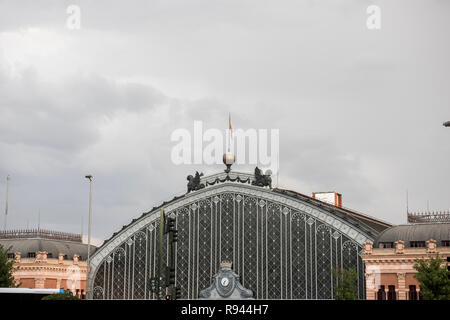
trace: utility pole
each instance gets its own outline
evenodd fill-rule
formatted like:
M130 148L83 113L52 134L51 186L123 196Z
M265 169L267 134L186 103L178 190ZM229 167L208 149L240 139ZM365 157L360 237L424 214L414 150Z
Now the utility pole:
M163 265L163 242L165 230L165 220L164 209L162 208L160 212L160 221L159 248L159 261L158 276L158 280L157 284L158 288L158 299L160 300L162 297L162 284L163 277L162 279Z
M176 229L176 221L174 217L169 217L167 223L167 230L166 230L169 234L169 243L168 241L169 249L169 259L166 274L166 285L169 289L169 293L166 297L166 300L175 300L178 296L177 291L175 285L175 269L176 271L175 262L175 245L177 241L178 236L178 232Z
M159 234L158 257L159 261L158 264L157 273L154 277L150 279L151 285L151 290L156 296L158 300L162 300L164 291L168 288L168 293L165 297L166 300L175 300L181 297L180 288L175 286L175 272L176 268L175 263L175 247L178 237L178 230L175 229L175 225L176 221L174 217L169 217L166 219L163 207L160 212L160 225ZM164 255L163 244L165 239L164 235L169 233L168 246L169 251L168 262L165 267L163 263L163 253ZM165 277L163 281L163 273Z
M90 255L91 235L92 214L92 187L93 179L92 175L86 175L85 178L89 179L90 186L89 201L89 211L88 232L88 243L87 262L86 279L89 279L90 263ZM86 286L86 295L87 297L88 290L88 286Z
M6 185L6 194L5 211L4 227L4 231L6 231L7 227L7 223L8 207L9 187L10 175L8 175L6 179L7 180Z

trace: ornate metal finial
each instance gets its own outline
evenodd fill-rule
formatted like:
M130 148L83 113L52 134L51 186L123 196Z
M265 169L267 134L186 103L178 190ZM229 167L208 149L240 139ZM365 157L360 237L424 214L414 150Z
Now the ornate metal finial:
M189 181L187 185L187 190L188 194L189 192L199 190L205 188L205 186L202 182L201 184L201 176L203 176L203 173L199 173L197 170L195 176L189 175L187 176L187 180Z
M262 170L257 167L256 166L254 176L255 174L255 179L252 183L252 185L263 187L268 186L271 190L272 188L271 182L272 184L271 173L273 173L269 170L268 169L264 175L262 172Z
M223 156L223 162L226 166L227 167L224 171L228 174L231 170L232 163L233 165L235 161L235 157L234 154L230 153L225 153Z

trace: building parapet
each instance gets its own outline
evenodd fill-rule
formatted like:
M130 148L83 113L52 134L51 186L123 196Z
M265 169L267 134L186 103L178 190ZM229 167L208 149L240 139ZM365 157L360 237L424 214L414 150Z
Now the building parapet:
M408 212L407 215L408 223L419 223L434 222L432 223L439 222L450 222L450 211L429 211L425 212Z
M35 238L52 239L59 240L63 240L77 242L82 242L82 238L81 234L76 234L49 230L39 229L20 229L16 230L12 230L0 231L0 239L14 239Z
M404 241L400 240L395 242L395 248L374 248L372 242L368 241L363 243L363 250L362 255L368 258L372 256L392 256L394 255L398 257L400 255L430 255L443 253L444 255L450 253L450 247L436 247L436 240L431 239L426 242L426 247L404 247Z

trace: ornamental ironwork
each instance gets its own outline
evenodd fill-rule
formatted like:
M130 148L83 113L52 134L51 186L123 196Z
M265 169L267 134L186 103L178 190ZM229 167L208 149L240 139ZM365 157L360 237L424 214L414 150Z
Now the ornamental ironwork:
M175 218L177 231L175 285L181 288L181 299L197 299L201 290L210 286L212 277L219 271L221 261L233 262L233 269L240 277L242 285L253 291L255 299L334 299L333 288L337 281L332 272L334 268L355 268L358 275L358 297L364 299L364 266L360 256L363 241L373 241L372 237L347 221L308 203L262 188L246 184L228 182L200 190L165 205L165 213ZM135 221L104 244L93 256L91 262L92 271L88 284L92 299L157 299L151 291L150 280L158 274L159 210L154 210ZM163 264L167 263L169 250L165 239L164 247Z

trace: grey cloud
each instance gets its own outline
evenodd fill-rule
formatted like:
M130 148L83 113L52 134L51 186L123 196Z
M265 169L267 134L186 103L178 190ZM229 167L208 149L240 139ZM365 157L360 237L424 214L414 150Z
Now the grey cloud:
M165 103L166 98L163 94L148 86L129 83L122 84L97 76L73 76L56 84L52 83L44 83L40 81L35 71L30 68L22 72L18 78L9 78L4 73L2 76L3 80L0 86L0 141L8 143L19 143L44 147L68 149L79 149L93 143L99 138L98 123L113 118L118 111L135 112L149 111Z
M449 119L450 47L447 38L449 1L379 1L382 11L382 30L373 32L365 29L366 9L372 1L220 1L180 1L79 1L82 12L82 28L78 33L65 30L65 9L69 3L5 1L0 4L0 29L9 32L35 27L49 30L69 45L64 53L68 69L54 81L44 80L42 72L62 71L40 66L38 60L30 59L30 66L16 79L4 71L0 73L0 176L12 173L11 223L24 226L26 217L34 217L40 206L43 218L55 227L77 232L81 215L87 213L87 186L83 175L88 172L95 175L94 229L97 237L104 238L149 208L184 192L186 175L196 170L207 172L223 170L222 166L175 166L170 161L170 133L177 128L192 130L193 120L203 120L205 128L225 128L230 110L235 128L280 128L281 183L307 195L314 191L335 190L344 194L344 205L395 223L405 222L405 191L409 189L411 207L423 209L429 199L432 209L448 209L450 205L448 194L450 144L448 128L442 128L442 122ZM236 166L235 170L253 170L250 166ZM0 187L0 201L4 190L4 182Z

